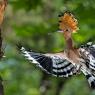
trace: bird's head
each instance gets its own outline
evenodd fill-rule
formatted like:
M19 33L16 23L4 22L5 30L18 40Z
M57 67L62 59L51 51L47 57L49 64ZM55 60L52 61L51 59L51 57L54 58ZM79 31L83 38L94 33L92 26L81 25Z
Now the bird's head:
M66 38L70 36L71 36L71 34L76 32L78 29L78 23L76 18L75 20L75 18L72 14L72 13L66 11L64 14L59 15L59 27L60 31L58 31L64 34L65 37L66 35Z

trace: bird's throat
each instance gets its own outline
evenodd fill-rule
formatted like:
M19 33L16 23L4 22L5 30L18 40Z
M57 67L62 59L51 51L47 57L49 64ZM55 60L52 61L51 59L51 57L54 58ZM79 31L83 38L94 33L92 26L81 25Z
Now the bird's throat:
M72 38L67 38L69 39L65 39L67 48L68 50L72 49L73 51L74 47L73 43Z

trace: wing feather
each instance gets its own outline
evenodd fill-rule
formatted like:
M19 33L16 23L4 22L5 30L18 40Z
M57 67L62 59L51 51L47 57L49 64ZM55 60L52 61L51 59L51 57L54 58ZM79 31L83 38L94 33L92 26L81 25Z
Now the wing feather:
M46 54L42 54L33 52L30 52L26 51L24 47L22 47L21 50L23 54L26 58L27 59L31 62L36 64L38 66L44 70L48 73L53 75L57 77L67 77L71 76L78 73L77 72L77 71L74 65L66 59L62 57L61 59L61 57L54 54L54 56L52 53L52 56L48 55L48 57Z

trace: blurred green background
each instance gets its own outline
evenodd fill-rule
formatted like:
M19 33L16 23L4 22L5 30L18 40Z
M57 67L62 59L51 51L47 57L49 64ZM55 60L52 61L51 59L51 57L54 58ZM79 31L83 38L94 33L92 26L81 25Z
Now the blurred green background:
M37 67L27 61L17 50L15 45L20 41L23 45L28 47L37 52L45 52L43 53L50 52L58 52L64 49L65 47L64 39L62 35L61 34L56 32L58 29L58 14L61 12L65 12L63 11L68 10L74 13L75 17L78 19L79 25L80 30L75 34L73 34L73 38L76 46L80 46L80 44L84 44L87 40L91 38L94 43L95 39L95 0L9 0L8 3L5 14L5 19L3 25L3 30L2 34L3 38L3 47L5 54L6 58L3 58L0 63L0 74L3 78L4 82L5 95L95 95L95 91L90 89L87 82L85 78L82 74L80 75L65 79L66 78L58 78L48 75L41 70Z

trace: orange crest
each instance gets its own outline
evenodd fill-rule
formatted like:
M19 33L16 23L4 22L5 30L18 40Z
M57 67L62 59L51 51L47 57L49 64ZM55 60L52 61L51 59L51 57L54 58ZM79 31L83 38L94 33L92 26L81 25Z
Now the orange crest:
M78 25L77 27L78 23L76 18L75 20L75 17L69 12L65 12L64 14L60 16L59 21L59 29L63 31L65 31L67 29L71 29L72 32L76 32L78 29Z

